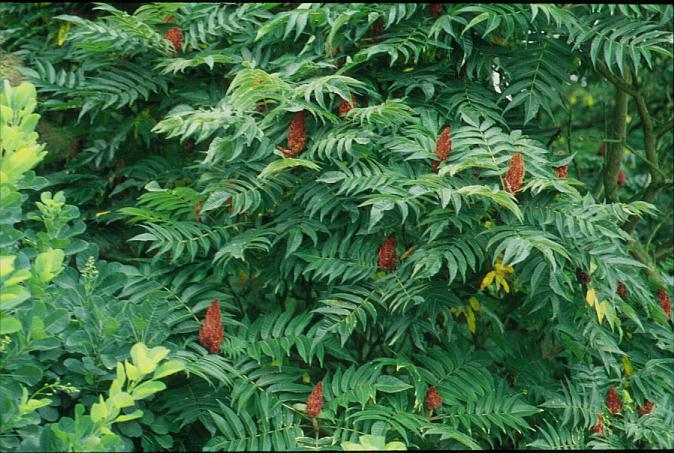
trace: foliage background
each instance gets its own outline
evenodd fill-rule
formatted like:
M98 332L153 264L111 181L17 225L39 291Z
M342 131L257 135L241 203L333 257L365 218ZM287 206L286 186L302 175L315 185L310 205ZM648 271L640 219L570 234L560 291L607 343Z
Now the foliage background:
M110 387L134 343L166 347L186 368L165 381L167 387L129 408L143 410L142 418L110 425L115 441L61 444L69 449L192 450L354 448L349 442L401 442L409 449L504 448L673 448L673 325L656 297L659 288L669 294L674 283L672 164L672 6L656 5L459 4L432 8L430 4L224 4L152 3L146 4L0 3L0 76L15 85L24 80L36 86L40 119L35 128L48 155L12 189L21 194L3 234L2 256L17 255L17 268L37 273L37 254L63 249L63 261L43 286L30 285L30 298L1 312L21 322L20 330L3 329L3 449L55 450L52 423L67 429L80 402L89 410ZM199 328L212 299L220 300L225 337L219 353L211 354L198 343ZM275 147L286 147L289 122L301 110L307 111L307 143L301 155L286 159ZM500 183L514 152L522 153L527 168L523 190L514 197ZM325 389L318 434L304 411L307 395L320 379ZM393 232L397 239L398 268L387 273L377 269L380 244ZM452 153L434 174L435 141L444 127L451 127ZM430 385L437 388L444 403L430 418L423 399ZM46 191L58 201L51 214L31 212ZM618 388L623 407L616 415L605 406L609 388ZM28 409L24 389L35 399L43 392L53 393L44 407ZM177 25L185 38L179 51L163 35ZM342 118L337 114L339 102L355 96L358 105ZM591 275L589 287L576 281L577 268ZM646 399L656 404L649 415L638 414ZM626 300L615 294L620 281L629 289ZM559 178L554 169L568 164L569 177ZM604 433L591 432L602 414Z

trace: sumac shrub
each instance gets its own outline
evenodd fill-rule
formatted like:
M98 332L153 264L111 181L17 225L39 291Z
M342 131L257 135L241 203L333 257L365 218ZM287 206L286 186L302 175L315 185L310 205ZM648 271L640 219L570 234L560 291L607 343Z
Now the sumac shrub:
M0 253L2 385L0 446L14 450L225 450L674 448L674 337L672 329L672 5L319 3L4 4L0 5L0 77L20 92L2 105ZM24 107L31 85L36 88L38 118Z

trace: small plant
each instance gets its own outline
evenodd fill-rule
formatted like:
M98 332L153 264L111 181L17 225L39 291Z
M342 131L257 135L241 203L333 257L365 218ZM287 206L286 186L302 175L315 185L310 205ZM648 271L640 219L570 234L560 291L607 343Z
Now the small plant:
M129 411L135 406L136 402L150 397L167 388L160 379L183 370L184 366L183 362L176 360L170 360L158 365L170 351L160 346L149 349L142 343L137 343L131 348L130 355L133 361L116 364L116 378L112 381L107 397L99 396L99 400L92 405L88 415L83 404L76 405L74 419L63 417L56 423L48 425L41 440L43 448L52 451L116 451L122 447L121 438L111 430L113 425L141 418L144 412L139 409ZM38 404L45 405L44 401Z
M341 446L344 451L405 451L407 449L404 443L399 441L386 442L386 437L367 434L360 436L358 443L348 441L342 442Z

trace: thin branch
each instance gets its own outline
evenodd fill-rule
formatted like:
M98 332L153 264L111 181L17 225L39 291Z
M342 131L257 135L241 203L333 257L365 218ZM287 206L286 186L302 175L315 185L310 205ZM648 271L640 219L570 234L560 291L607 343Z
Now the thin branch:
M658 137L659 137L673 128L674 128L674 121L673 119L669 119L668 121L663 124L658 128L654 131L657 138Z
M547 145L546 143L546 148L549 148L554 141L560 136L562 131L562 127L560 126L555 129L553 134L548 140Z
M662 183L663 179L663 174L657 169L659 165L657 156L656 139L651 118L645 100L638 90L634 97L644 130L644 143L646 154L646 158L649 162L649 169L651 180L647 187L643 191L641 199L650 203L654 202L658 194L665 187ZM640 217L633 216L628 222L625 229L628 233L632 233L635 229Z
M635 149L625 143L625 148L629 151L640 160L644 162L648 166L650 170L659 173L663 178L667 176L654 164L645 156L644 156Z
M674 254L674 245L670 243L670 245L657 251L654 255L655 261L659 261Z
M641 262L646 266L645 271L650 281L655 284L663 285L664 282L659 272L658 272L656 264L643 245L637 238L630 243L630 252L632 256Z
M637 96L637 91L635 87L628 83L626 81L611 73L606 66L601 60L597 60L596 66L600 73L610 82L622 91L632 96Z

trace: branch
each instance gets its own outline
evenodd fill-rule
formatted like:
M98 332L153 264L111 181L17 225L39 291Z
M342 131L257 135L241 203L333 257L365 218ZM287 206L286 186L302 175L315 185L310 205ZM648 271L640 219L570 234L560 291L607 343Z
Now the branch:
M555 129L553 134L548 140L547 145L546 143L546 148L549 148L554 141L560 136L562 131L562 127L560 126Z
M656 172L660 174L663 178L667 176L662 172L662 170L655 165L651 163L651 161L645 156L644 156L638 151L627 144L625 144L625 148L629 151L636 157L640 160L644 162L651 170ZM638 197L634 199L639 199Z
M644 132L644 144L646 152L646 158L648 162L648 167L651 178L650 182L641 195L642 200L650 203L654 202L660 192L665 186L663 183L663 176L659 169L659 165L657 155L656 140L657 134L654 130L651 118L644 98L639 88L618 77L610 72L606 66L601 60L597 60L597 68L604 77L616 86L617 90L625 95L629 94L636 102L642 125ZM639 217L634 216L626 223L625 230L629 233L633 233L639 220ZM663 125L662 131L664 132L671 128L671 121ZM611 176L608 167L605 172L605 185ZM607 162L610 162L611 146L606 154ZM607 186L606 191L607 198L611 201L611 195ZM618 104L618 95L617 97L616 105ZM613 159L617 158L614 154ZM617 190L615 194L617 198ZM617 184L617 181L612 181Z
M606 199L610 202L614 202L618 201L618 186L617 181L623 159L626 125L628 98L627 92L620 88L616 88L615 99L615 106L610 138L614 141L608 143L605 156L604 179L603 183Z

